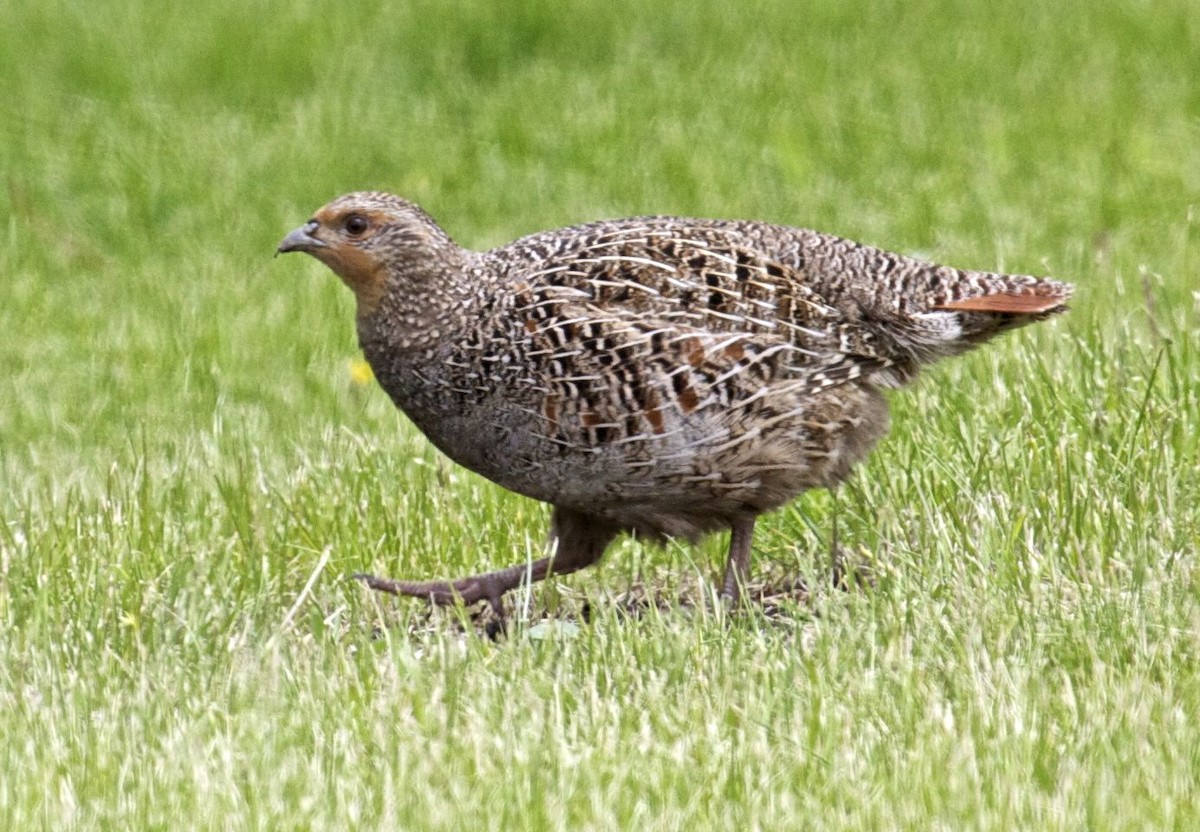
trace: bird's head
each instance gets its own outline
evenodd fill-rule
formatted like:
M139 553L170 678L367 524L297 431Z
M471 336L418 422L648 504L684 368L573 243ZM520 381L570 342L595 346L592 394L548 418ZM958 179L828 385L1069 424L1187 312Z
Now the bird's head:
M355 192L337 198L318 210L306 224L288 234L279 245L276 254L298 251L310 254L334 271L356 294L360 316L373 313L388 290L389 277L417 277L430 267L443 261L459 249L431 218L416 205L392 194L376 192Z

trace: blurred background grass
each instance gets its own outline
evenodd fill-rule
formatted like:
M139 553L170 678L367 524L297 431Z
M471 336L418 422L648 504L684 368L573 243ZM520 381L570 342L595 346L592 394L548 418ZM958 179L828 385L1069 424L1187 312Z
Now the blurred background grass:
M1200 748L1196 581L1200 372L1197 246L1200 181L1200 5L1188 0L1083 3L879 2L416 2L369 5L251 0L190 5L8 1L0 41L0 214L5 220L0 256L0 735L4 735L0 815L13 828L115 825L279 828L418 825L549 826L708 825L915 826L1188 828ZM603 217L650 213L756 218L815 228L964 267L1051 274L1079 285L1071 315L939 369L896 401L896 429L841 502L846 535L879 559L880 586L860 597L820 596L791 631L670 618L635 627L603 616L578 645L521 645L497 654L446 629L414 642L370 639L370 625L398 615L339 577L366 568L417 576L464 573L536 553L545 512L442 463L374 387L356 382L351 297L318 264L270 259L278 240L330 197L357 188L389 189L423 204L462 244L483 249L531 231ZM618 592L643 574L668 585L710 572L717 542L698 555L622 546L599 571L563 583L591 593ZM759 561L819 572L830 501L819 493L763 524ZM633 745L650 754L645 768L628 766Z
M123 441L131 422L165 437L207 427L216 412L275 425L340 417L349 400L322 393L343 369L328 356L354 353L346 299L337 286L269 260L278 237L333 195L360 187L391 189L426 205L464 244L486 247L534 230L593 218L652 212L760 218L809 226L970 266L1059 274L1082 283L1081 308L1091 310L1093 291L1146 266L1162 276L1167 305L1184 305L1196 229L1192 206L1200 181L1195 122L1200 105L1192 78L1197 14L1191 3L982 4L959 2L682 4L414 3L365 9L331 4L250 2L194 8L117 4L102 14L83 4L14 2L0 70L9 83L2 143L8 235L1 258L11 298L1 313L3 361L17 389L0 408L0 432L14 447L85 454ZM1118 315L1141 308L1135 292ZM22 478L42 468L20 465Z

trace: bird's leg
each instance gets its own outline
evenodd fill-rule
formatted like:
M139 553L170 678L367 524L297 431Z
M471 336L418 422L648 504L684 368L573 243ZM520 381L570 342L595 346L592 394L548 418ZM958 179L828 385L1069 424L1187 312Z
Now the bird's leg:
M722 586L721 596L732 606L736 606L740 600L741 592L749 577L749 566L755 517L751 516L735 520L732 524L728 560Z
M839 545L838 522L839 506L838 489L834 487L829 490L832 502L830 539L830 555L832 583L835 587L842 586L845 579L844 568L844 559Z
M372 589L397 595L423 598L437 605L447 605L460 601L467 605L486 599L498 616L502 614L501 596L508 591L520 585L527 575L530 583L540 581L548 574L550 558L546 557L527 565L521 564L456 580L408 581L388 579L368 574L358 574L353 576Z
M869 567L854 558L848 558L840 543L838 518L840 514L839 490L831 490L833 500L831 519L830 545L831 555L831 576L832 584L835 588L848 591L853 588L873 584Z
M556 506L552 519L553 554L535 561L452 581L399 581L363 574L353 576L372 589L398 595L424 598L435 604L445 605L460 601L467 605L486 599L496 614L503 618L502 595L524 583L532 584L542 580L552 573L563 575L579 570L599 560L610 541L620 532L618 528L596 518Z
M849 589L850 576L847 571L845 555L840 545L838 522L840 503L838 487L830 488L832 500L830 542L831 570L832 586L842 589Z

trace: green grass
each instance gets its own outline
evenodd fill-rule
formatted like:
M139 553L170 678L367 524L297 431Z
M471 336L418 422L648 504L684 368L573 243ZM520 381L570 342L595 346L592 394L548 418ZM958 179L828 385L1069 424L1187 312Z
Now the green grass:
M1192 829L1200 825L1200 259L1200 6L1190 0L1085 3L867 2L511 2L110 4L9 0L0 39L0 176L0 828L7 829L756 829ZM841 537L876 573L875 587L846 594L823 586L832 500L816 492L759 524L756 574L800 574L816 582L812 598L780 618L669 607L630 621L615 609L632 586L697 596L720 564L722 541L655 551L625 542L599 568L535 589L505 644L464 635L453 613L426 620L421 605L372 596L345 577L362 569L409 577L455 576L536 556L547 512L441 460L376 389L355 384L350 293L314 262L270 259L276 242L330 196L361 187L389 188L422 203L463 243L483 248L534 230L606 216L653 212L761 218L818 228L962 266L1053 274L1079 285L1072 313L940 367L894 400L894 431L838 499ZM531 627L543 605L570 621L587 601L594 617L576 630Z

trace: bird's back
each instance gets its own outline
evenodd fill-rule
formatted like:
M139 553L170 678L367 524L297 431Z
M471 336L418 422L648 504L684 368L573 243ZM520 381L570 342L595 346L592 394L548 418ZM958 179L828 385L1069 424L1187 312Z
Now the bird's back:
M430 437L454 459L513 490L556 504L600 514L644 533L692 536L728 523L729 516L772 509L809 487L836 485L887 429L886 406L878 388L907 382L924 362L969 348L992 334L1060 311L1070 288L1054 281L967 271L938 266L816 232L760 223L650 217L595 223L532 235L480 256L469 279L480 286L478 305L459 333L448 333L439 364L395 381L389 391Z

